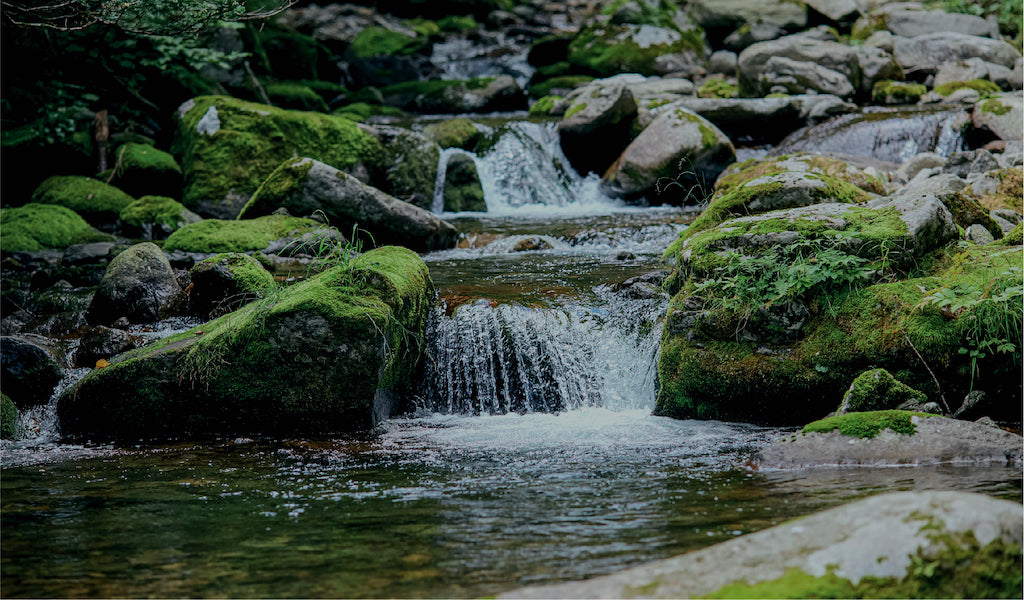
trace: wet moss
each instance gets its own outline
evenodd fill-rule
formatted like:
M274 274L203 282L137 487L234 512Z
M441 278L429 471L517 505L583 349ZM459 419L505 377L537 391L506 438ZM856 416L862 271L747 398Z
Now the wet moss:
M0 224L2 231L0 238L0 250L7 252L37 251L49 248L62 249L74 244L102 241L113 241L113 237L96 230L71 209L59 205L31 203L21 207L0 209Z
M170 153L165 152L147 144L135 143L125 143L119 147L115 154L117 162L126 170L141 170L149 172L166 172L181 175L181 168Z
M217 265L225 267L231 274L240 291L246 292L257 297L263 297L273 290L277 289L277 285L272 274L254 258L248 255L239 253L222 253L204 260L199 264Z
M895 408L906 402L923 403L927 402L927 396L895 379L886 369L872 369L861 374L853 382L850 389L845 394L839 409L840 413L890 409Z
M278 215L270 215L254 219L228 221L215 219L209 219L183 227L170 235L163 246L165 251L181 250L189 252L209 253L242 252L263 250L272 242L283 238L296 237L319 230L324 226L312 220Z
M803 433L826 433L837 430L844 436L865 439L875 438L882 431L888 429L898 434L911 435L916 434L916 426L912 421L913 416L924 418L936 416L923 413L919 413L897 410L880 410L882 411L853 412L825 418L807 425L802 429Z
M563 119L568 119L577 113L581 112L587 108L587 102L576 102L568 108L563 116Z
M710 78L697 89L698 97L709 98L736 98L739 94L739 87L721 78Z
M186 221L185 216L186 208L180 203L171 198L160 196L144 196L126 206L120 213L120 219L123 224L139 227L148 224L166 225L172 228L177 228Z
M363 122L373 116L400 117L406 116L405 112L398 108L362 102L356 102L339 107L332 112L332 114L358 122Z
M550 114L556 103L562 100L562 96L552 95L547 95L537 101L534 105L530 107L529 114L532 116L546 116Z
M445 32L456 33L469 31L477 28L478 24L472 15L447 15L437 20L437 24L441 31Z
M72 210L94 225L115 222L122 209L133 201L132 197L115 187L93 178L82 176L55 176L47 179L36 189L32 196L32 203L59 205Z
M1002 91L998 85L990 81L979 79L965 81L958 81L948 82L935 87L934 91L941 96L945 97L960 89L972 89L984 95L999 93Z
M18 409L10 398L4 394L0 394L0 439L13 439L17 433Z
M328 107L321 95L306 85L295 82L280 82L267 85L265 89L272 104L285 109L309 111L328 112Z
M991 113L1000 116L1004 115L1011 111L1011 107L1004 105L996 99L990 99L982 102L979 109L984 113Z

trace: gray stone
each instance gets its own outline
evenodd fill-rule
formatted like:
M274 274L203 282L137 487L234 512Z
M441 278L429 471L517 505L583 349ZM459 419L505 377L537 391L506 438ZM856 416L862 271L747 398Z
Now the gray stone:
M71 245L64 252L59 263L63 266L78 266L92 264L98 264L107 262L111 251L116 244L113 242L96 242L92 243Z
M76 366L84 368L94 368L99 360L112 358L117 355L141 346L145 344L144 338L132 335L125 331L102 326L95 326L89 328L82 337L74 357Z
M972 390L964 399L963 403L954 413L953 418L969 420L975 420L988 414L993 408L991 400L986 392L979 390Z
M906 181L912 180L921 170L931 168L944 166L948 162L946 158L933 152L924 152L916 155L904 163L897 172L900 178Z
M886 24L887 29L897 36L908 37L915 37L928 34L950 32L974 36L994 38L998 39L998 29L986 20L978 16L940 11L904 10L887 11Z
M21 337L2 336L0 342L0 390L8 396L18 408L23 409L47 403L61 378L61 369L54 359L42 345Z
M864 94L870 94L875 83L879 81L888 80L900 81L904 79L904 72L890 52L879 48L866 45L858 49L857 53L862 73L860 85L860 91Z
M1001 140L1021 140L1024 135L1021 124L1024 120L1024 99L1021 92L1010 92L996 95L977 103L972 112L972 123L975 128L987 130Z
M1020 465L1022 457L1022 441L1019 435L978 425L972 422L942 417L928 417L910 416L916 430L912 435L897 433L887 429L882 431L874 438L855 438L843 435L837 429L826 433L802 433L775 443L760 452L756 459L762 469L840 466L866 466L913 465L951 463Z
M808 36L792 35L775 40L754 44L744 50L738 57L739 80L741 91L745 93L753 92L761 96L768 91L760 83L760 75L764 70L767 63L775 56L801 62L811 63L844 74L851 84L860 83L860 62L856 50L848 46L834 42L816 40Z
M712 595L725 586L737 583L755 584L777 580L794 569L819 578L829 573L855 583L866 577L902 579L913 573L915 556L919 561L948 550L942 538L973 536L982 547L998 540L1006 544L1021 544L1023 511L1019 502L997 499L981 494L944 491L921 492L899 492L874 496L728 541L704 549L584 581L524 588L498 595L502 598L612 598L635 597L690 598Z
M813 94L809 95L792 97L794 101L800 108L799 116L809 124L815 123L829 118L836 115L847 114L858 110L857 105L830 94Z
M728 50L735 52L741 52L746 48L756 43L774 40L787 35L787 31L777 26L766 23L756 22L748 25L744 25L726 37L723 43Z
M932 33L911 38L897 37L893 53L896 60L906 71L914 71L921 74L935 74L942 64L977 57L985 61L1010 67L1021 56L1012 45L1002 41L957 33Z
M758 77L759 89L772 89L783 88L787 94L803 94L811 91L846 98L851 97L856 90L844 74L809 62L797 61L782 57L772 57L765 64Z
M807 6L837 24L853 23L861 14L861 8L857 0L806 0Z
M864 42L864 47L871 47L879 49L891 54L893 52L895 44L895 37L891 32L884 30L873 32Z
M1011 90L1021 90L1024 86L1024 58L1018 58L1011 68L1011 72L1007 82Z
M965 179L971 174L982 173L998 169L999 164L990 152L983 150L957 152L951 155L946 163L942 168L942 172L953 174L960 178Z
M607 85L587 86L584 92L575 98L558 126L562 148L567 157L580 172L596 171L603 172L629 143L632 123L637 114L637 104L628 87L620 82Z
M184 299L184 294L166 257L160 247L148 242L133 246L113 259L108 266L86 315L89 323L107 325L124 316L132 323L145 323L158 321L176 313Z
M1020 224L1022 219L1020 214L1011 209L998 209L990 211L990 216L997 224L1005 235L1013 230L1016 226Z
M985 63L987 71L987 78L1004 90L1011 90L1016 89L1013 84L1014 76L1013 69L1008 67L991 63Z
M965 236L966 240L979 245L983 245L988 244L994 241L994 237L983 225L977 224L972 224L966 229Z
M746 23L763 23L786 29L793 29L805 27L807 21L806 10L802 5L784 0L695 0L687 4L687 11L694 22L705 28L736 28Z
M963 60L947 62L940 65L935 75L933 85L937 87L948 82L968 81L976 79L986 79L988 76L988 70L987 63L979 57L973 57Z
M892 207L896 209L907 228L907 237L911 240L916 252L921 254L944 245L958 237L957 227L949 210L938 198L930 194L903 194L891 197L877 206L879 208Z
M713 53L709 60L709 65L708 69L710 73L716 73L734 76L737 70L738 58L736 53L726 50L721 50Z

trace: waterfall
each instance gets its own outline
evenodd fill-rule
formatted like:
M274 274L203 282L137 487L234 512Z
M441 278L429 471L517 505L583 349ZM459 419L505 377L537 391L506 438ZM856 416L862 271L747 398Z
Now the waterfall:
M446 413L492 414L545 412L549 413L594 406L621 410L653 407L655 390L655 358L660 331L659 317L664 309L664 300L632 300L616 297L614 309L573 305L554 308L531 308L516 304L494 304L484 298L456 308L449 315L443 307L435 308L428 326L428 359L420 394L423 410Z

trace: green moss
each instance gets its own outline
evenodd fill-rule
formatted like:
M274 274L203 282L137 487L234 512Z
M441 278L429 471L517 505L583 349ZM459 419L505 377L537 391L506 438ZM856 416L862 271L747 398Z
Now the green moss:
M586 109L588 103L584 102L576 102L568 108L563 116L563 119L569 119L574 115Z
M138 143L125 143L120 146L115 154L117 162L126 170L141 170L149 172L168 172L180 175L182 170L171 154L157 149L151 145Z
M201 203L208 208L207 213L235 216L238 210L271 172L285 160L297 156L310 156L340 169L350 169L358 163L371 166L381 160L383 151L378 140L348 119L310 112L290 111L220 96L208 96L195 98L195 104L179 122L176 145L181 154L185 177L183 204L192 209ZM215 106L221 128L211 135L197 133L196 125Z
M987 99L981 103L980 110L985 113L991 113L1000 116L1004 115L1011 111L1011 107L1004 105L996 99Z
M241 252L263 250L272 242L279 239L299 236L321 229L322 225L313 220L290 217L282 215L270 215L254 219L226 221L215 219L209 219L183 227L170 235L163 246L165 251L179 250L204 253Z
M360 102L356 102L342 106L334 110L332 114L350 119L354 121L362 122L373 116L402 117L407 114L400 109L394 107Z
M922 84L909 83L901 81L883 80L875 83L872 89L872 98L876 103L893 104L904 104L915 103L927 92L927 88Z
M10 398L4 394L0 394L0 439L13 439L17 433L18 409Z
M916 425L912 422L911 417L916 416L925 418L935 416L924 413L918 413L896 410L884 410L865 412L853 412L826 418L806 425L803 429L803 433L827 433L837 429L842 435L857 438L874 438L883 430L888 429L898 434L911 435L916 434Z
M705 98L736 98L739 94L738 86L732 84L721 78L709 78L698 89L698 96Z
M246 254L234 253L222 253L204 260L199 264L219 265L224 266L232 275L235 282L240 290L257 297L263 297L278 287L273 275L269 272L254 258Z
M442 148L460 148L471 151L475 148L481 137L481 133L474 122L465 118L456 118L427 125L423 130L424 135L435 142Z
M91 223L95 224L115 221L121 210L133 201L132 197L117 188L90 177L78 176L55 176L47 179L36 189L32 196L32 203L59 205L73 210Z
M675 20L680 8L672 0L657 0L649 2L634 3L640 10L638 18L631 20L630 23L651 25L681 31ZM633 0L614 0L601 9L601 14L612 16Z
M647 76L660 74L655 61L659 56L678 53L691 53L702 58L705 49L703 32L698 29L689 29L678 33L680 37L675 43L655 44L643 47L635 41L636 25L593 24L582 28L569 45L568 60L576 68L599 77L607 77L625 72L634 72Z
M852 41L861 41L865 40L875 32L887 29L887 15L883 13L882 14L872 15L859 19L853 26L850 37Z
M890 409L895 408L906 402L922 403L927 402L927 396L895 379L886 369L873 369L863 373L856 378L845 395L839 410L840 413Z
M74 244L102 241L112 241L113 237L102 233L94 229L75 212L65 207L56 205L31 203L21 207L0 210L0 224L2 231L0 238L0 250L7 252L36 251L48 248L62 249Z
M402 33L379 27L366 27L357 34L345 53L354 58L365 58L382 55L406 55L413 54L422 50L426 47L427 41L420 37L411 37Z
M552 95L547 95L537 101L534 105L530 107L529 114L532 116L546 116L550 114L557 102L562 100L562 96Z
M154 224L167 225L175 229L185 221L184 214L187 209L180 203L168 197L156 196L143 196L125 207L119 215L122 223L138 227L147 224Z
M934 91L941 96L948 96L958 90L967 88L977 91L982 94L990 94L999 93L1002 91L1000 87L994 83L990 81L978 79L967 81L958 81L948 82L935 87Z
M1000 240L996 244L1003 246L1019 246L1024 244L1024 224L1018 224Z
M327 112L328 108L326 103L319 93L305 85L294 82L280 82L267 85L265 89L272 104L281 108L298 110Z
M574 89L582 86L594 80L594 77L587 75L563 75L550 78L540 82L531 84L529 91L531 97L538 98L550 95L551 91L555 89Z
M478 24L472 15L447 15L437 20L437 24L442 32L457 33L473 30L477 28Z

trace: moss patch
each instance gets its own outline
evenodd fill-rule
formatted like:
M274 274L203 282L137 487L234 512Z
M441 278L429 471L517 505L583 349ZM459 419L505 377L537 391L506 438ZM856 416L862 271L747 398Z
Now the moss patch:
M230 272L241 290L254 293L261 296L277 287L273 276L254 258L246 254L234 253L222 253L204 260L200 264L222 265Z
M562 100L562 96L552 95L547 95L538 100L534 105L530 107L529 114L532 116L548 116L554 108L557 102Z
M21 207L0 210L0 224L2 231L0 238L0 250L7 252L36 251L49 248L62 249L74 244L102 241L113 241L113 237L97 231L76 213L68 208L56 205L31 203Z
M809 424L803 428L803 433L826 433L837 430L844 436L866 439L875 438L882 430L889 429L896 433L906 435L912 435L916 433L916 425L912 422L911 417L935 417L933 415L896 410L883 410L885 411L853 412L826 418Z
M965 81L954 81L945 83L935 87L934 91L941 96L945 97L960 89L972 89L984 95L1000 93L1002 90L998 85L990 81L979 79Z
M698 88L698 96L705 98L736 98L739 94L739 87L721 78L710 78Z
M98 224L114 222L122 209L135 199L117 188L92 178L81 176L55 176L47 179L36 189L32 196L32 203L59 205L74 211L91 223Z
M272 242L279 239L299 236L319 230L324 226L312 220L290 217L282 215L269 215L261 218L230 221L211 219L185 226L170 235L163 246L165 251L179 250L204 253L242 252L263 250Z
M184 214L187 209L180 203L171 198L159 196L144 196L129 204L121 211L120 216L122 223L138 227L147 224L153 224L166 225L172 228L176 228L185 222Z
M587 102L576 102L568 108L563 116L563 119L568 119L577 113L581 112L587 108Z
M568 61L576 68L599 77L607 77L621 73L637 73L647 76L660 74L656 62L657 57L669 54L686 53L694 55L698 60L702 59L705 47L702 32L698 29L689 29L684 31L666 30L679 37L675 41L642 45L637 42L640 29L651 26L596 24L583 27L569 45Z
M0 394L0 438L5 439L13 439L17 432L18 410L12 400L4 394Z
M878 103L889 104L910 104L918 102L923 95L927 92L927 88L922 84L909 83L901 81L883 80L875 83L872 89L872 100Z
M886 369L873 369L863 373L856 378L845 395L839 410L840 413L890 409L895 408L906 402L924 403L928 401L926 395L898 381Z
M363 102L356 102L339 107L334 110L331 114L359 122L363 122L370 118L375 116L394 117L401 117L406 116L405 112L398 108L376 104L370 104Z
M405 34L380 27L367 27L360 31L347 49L346 54L353 58L365 58L382 55L409 55L423 50L427 44L427 40L420 37L412 37Z
M141 170L149 172L167 172L174 173L180 176L181 168L171 154L160 150L148 144L134 143L125 143L119 147L115 154L117 162L126 170Z
M272 104L281 108L298 110L327 112L328 108L326 103L320 94L304 84L293 82L280 82L267 85L265 89Z

